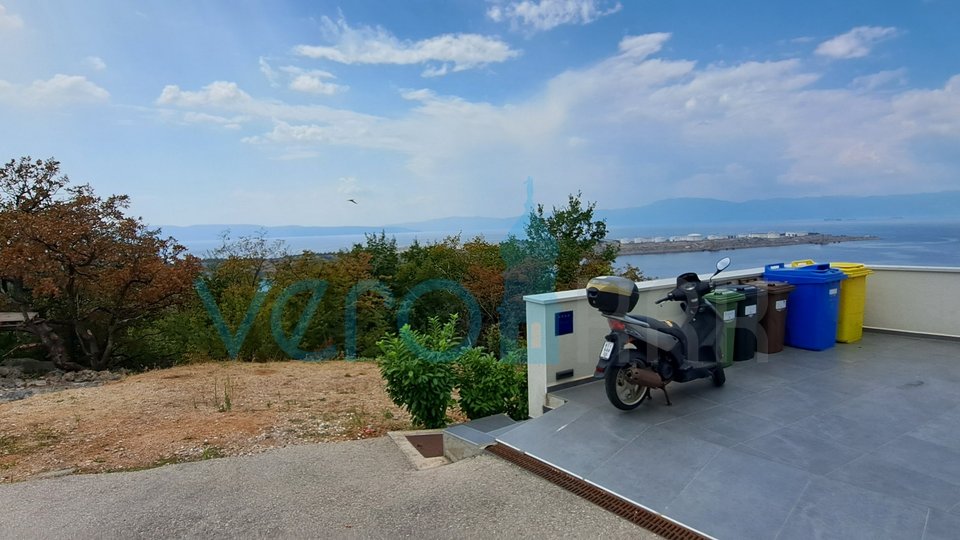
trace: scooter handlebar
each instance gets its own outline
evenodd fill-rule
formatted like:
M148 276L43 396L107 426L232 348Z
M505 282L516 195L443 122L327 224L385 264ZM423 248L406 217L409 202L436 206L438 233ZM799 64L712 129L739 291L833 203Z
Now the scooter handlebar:
M667 301L683 301L687 300L687 295L685 291L679 288L676 288L666 295L666 296L655 301L655 304L660 304ZM696 284L694 289L698 296L702 296L712 291L714 286L707 282L702 282Z

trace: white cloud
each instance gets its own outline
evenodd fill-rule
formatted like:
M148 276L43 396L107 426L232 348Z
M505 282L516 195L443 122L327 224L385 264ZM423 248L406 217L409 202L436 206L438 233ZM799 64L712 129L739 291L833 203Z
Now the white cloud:
M878 27L862 26L854 28L848 32L823 42L816 48L815 53L820 55L838 59L848 59L865 57L869 54L873 46L881 42L892 38L898 35L897 29L892 27Z
M284 66L279 69L291 77L289 88L293 90L307 93L327 95L331 95L348 90L347 86L325 81L324 79L337 79L334 75L328 72L320 70L307 70L294 66Z
M446 34L418 41L400 40L382 27L350 27L344 19L335 22L324 16L323 23L325 33L334 44L328 46L300 45L294 48L296 54L311 58L328 60L344 64L389 64L404 65L427 64L434 62L451 65L448 71L456 72L505 61L518 56L519 52L510 48L508 44L498 38L473 34ZM447 67L429 68L424 74L432 76L447 72Z
M365 146L380 144L388 146L384 139L370 136L375 126L384 120L376 116L319 105L292 105L275 100L256 99L240 88L236 83L227 81L215 81L196 91L186 91L175 85L165 86L155 104L200 112L214 111L242 116L243 122L262 121L274 122L274 131L258 137L246 137L243 142L254 143L280 142L293 143L302 140L337 142L352 144L366 140ZM291 124L287 122L309 123L305 125Z
M0 3L0 31L11 30L16 30L23 27L23 21L21 17L15 14L8 13L6 7Z
M265 58L259 57L259 64L260 70L268 80L273 87L279 87L281 77L289 78L288 88L296 91L315 94L330 95L348 90L348 86L327 82L322 79L337 79L334 75L326 71L318 70L308 70L298 67L289 65L274 69Z
M960 74L940 88L904 90L888 85L902 75L898 70L857 81L849 87L830 87L800 59L700 65L691 60L658 58L669 34L624 37L614 55L587 67L559 73L525 100L501 104L470 101L424 88L399 91L410 109L387 118L316 105L304 107L252 97L231 83L215 83L193 93L168 86L163 100L197 110L215 109L252 117L272 126L263 133L242 140L283 158L324 156L335 167L340 147L362 156L363 172L337 171L343 177L388 178L392 181L364 183L383 197L364 206L388 222L404 204L437 205L436 215L512 213L522 211L520 181L530 174L538 180L538 201L561 205L566 194L581 189L602 207L624 206L623 189L634 189L647 200L691 195L730 198L756 198L759 189L769 197L910 191L956 188L955 170L922 151L924 141L945 141L948 146L960 138ZM491 193L517 194L516 207L491 202Z
M340 177L338 180L337 192L340 194L350 196L365 195L370 193L369 189L363 186L357 178L353 176L349 176L345 177Z
M346 89L346 87L341 85L322 81L318 76L304 75L297 75L290 83L290 89L302 92L309 93L327 95L333 95Z
M47 80L37 80L26 86L19 85L5 81L0 81L0 100L19 105L32 106L45 106L54 107L75 104L98 103L108 101L110 96L109 92L82 76L57 74Z
M902 86L907 83L907 70L902 68L895 70L887 70L855 78L851 83L852 88L869 91L889 85L895 85Z
M488 9L487 17L496 22L508 21L513 28L527 28L537 31L549 30L558 26L568 24L576 24L585 25L622 10L622 5L618 2L612 3L601 0L523 0L504 3L500 2Z
M635 60L641 60L661 50L664 43L670 39L671 33L652 33L638 36L629 36L621 40L619 44L619 49L623 55L633 58Z
M279 76L269 63L264 57L260 57L258 62L260 70L264 75L272 86L276 87L280 85L278 81Z
M249 118L242 116L226 117L199 112L189 111L183 114L183 121L187 123L196 124L209 124L221 126L228 129L235 130L240 129L243 123L249 121Z
M172 105L182 107L200 107L209 106L231 108L244 106L254 101L251 96L239 88L235 82L215 81L199 91L183 91L176 85L166 85L156 103L163 105Z
M107 66L104 60L97 56L89 56L83 59L83 63L86 67L95 71L102 71L106 70Z
M401 98L412 101L425 101L436 97L435 92L429 89L418 89L414 90L405 90L401 92Z

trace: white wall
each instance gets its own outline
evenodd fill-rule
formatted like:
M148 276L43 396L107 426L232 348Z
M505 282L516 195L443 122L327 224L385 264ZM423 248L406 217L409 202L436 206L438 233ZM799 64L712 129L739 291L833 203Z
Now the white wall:
M869 266L875 272L868 276L864 320L864 327L870 328L939 336L960 337L960 268Z

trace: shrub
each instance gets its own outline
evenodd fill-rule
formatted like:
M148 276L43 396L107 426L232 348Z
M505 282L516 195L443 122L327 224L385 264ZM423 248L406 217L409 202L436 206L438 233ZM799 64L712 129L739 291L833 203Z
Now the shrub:
M440 352L449 351L458 345L456 334L457 317L453 315L442 325L437 317L430 318L427 331L422 334L405 325L400 331L400 335L389 334L377 343L382 353L379 365L381 374L386 382L388 393L394 403L406 409L416 423L427 428L440 428L446 424L446 409L452 402L452 391L456 380L452 362L432 360L420 356L425 350Z
M461 355L457 362L457 382L459 390L458 406L469 418L474 419L501 413L505 413L515 420L527 419L527 376L525 363L518 363L513 354L501 360L479 348L473 348Z

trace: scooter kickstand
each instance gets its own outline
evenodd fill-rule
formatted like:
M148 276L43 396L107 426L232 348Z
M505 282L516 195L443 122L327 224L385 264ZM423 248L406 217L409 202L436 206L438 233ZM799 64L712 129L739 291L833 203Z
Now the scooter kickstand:
M672 406L672 403L669 397L666 386L665 384L662 388L666 402L667 407L668 406Z

